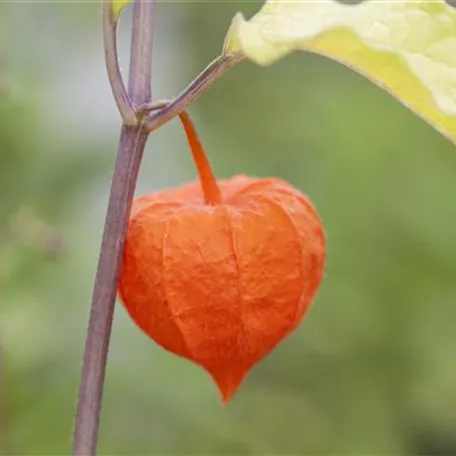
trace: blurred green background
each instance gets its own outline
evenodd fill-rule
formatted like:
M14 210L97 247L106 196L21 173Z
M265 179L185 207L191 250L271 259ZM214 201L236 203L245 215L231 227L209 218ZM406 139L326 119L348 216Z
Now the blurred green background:
M103 407L99 452L108 455L366 455L456 455L456 148L385 93L349 70L316 55L295 54L264 70L247 62L225 74L190 110L218 177L227 177L239 173L280 176L305 191L317 207L326 225L328 245L326 276L319 293L303 325L252 371L232 402L223 409L215 386L201 369L162 350L138 331L119 304L116 312ZM80 367L93 282L120 124L104 69L98 3L0 2L0 339L1 353L0 450L2 454L52 455L69 454ZM252 15L262 2L158 2L153 86L155 99L176 95L220 50L229 21L237 10ZM142 166L138 194L194 179L195 173L181 127L175 120L151 137ZM120 34L122 66L127 67L130 10L122 19Z

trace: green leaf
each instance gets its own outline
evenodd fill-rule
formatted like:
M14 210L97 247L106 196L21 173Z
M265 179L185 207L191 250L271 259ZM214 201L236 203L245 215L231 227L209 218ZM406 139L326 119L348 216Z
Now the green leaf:
M117 21L119 18L122 11L126 5L132 2L132 0L111 0L112 2L112 9L115 21Z
M297 49L317 53L337 61L358 72L389 92L451 140L456 143L456 10L441 0L369 0L357 5L345 5L332 0L311 1L307 0L269 0L253 18L246 22L240 13L233 20L226 39L223 51L225 55L240 52L259 64L267 65Z

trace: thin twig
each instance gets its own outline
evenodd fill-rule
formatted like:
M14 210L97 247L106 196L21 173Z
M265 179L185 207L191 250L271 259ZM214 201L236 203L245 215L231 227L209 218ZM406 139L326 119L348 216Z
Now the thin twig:
M74 438L74 456L94 456L96 451L102 396L118 280L129 216L141 160L149 133L139 125L135 127L123 126L111 188L100 255L93 294L82 369ZM151 67L153 39L154 0L136 0L133 13L132 44L130 67L129 96L133 104L140 105L150 102Z
M154 131L185 111L187 107L208 89L227 70L243 60L245 56L242 54L231 54L233 55L220 56L210 63L187 87L179 96L172 100L164 99L151 102L141 105L137 108L136 113L138 119L143 119L145 124L145 128L150 132ZM150 114L155 111L159 111L154 114Z
M147 121L146 126L147 130L151 132L162 126L183 111L211 85L227 70L235 65L245 58L243 54L232 54L234 55L221 56L217 58L206 67L190 84L178 97L165 107L156 113L151 115Z
M105 57L106 67L110 83L115 100L125 125L135 126L138 122L135 112L125 88L119 66L117 46L117 39L116 35L118 22L113 15L112 1L102 1L103 34Z

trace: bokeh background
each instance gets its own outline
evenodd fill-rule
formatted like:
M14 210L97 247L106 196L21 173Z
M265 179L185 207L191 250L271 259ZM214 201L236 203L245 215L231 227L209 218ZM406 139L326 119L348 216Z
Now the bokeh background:
M215 386L201 369L160 349L135 327L119 304L116 311L104 400L99 450L104 455L381 455L456 455L456 148L384 92L352 72L321 57L299 53L265 69L246 62L226 74L190 110L218 177L227 177L239 173L280 176L303 190L319 209L327 230L328 254L325 281L303 325L250 373L234 400L223 409ZM101 39L99 5L95 2L12 2L0 2L0 453L15 455L53 455L70 453L73 419L90 301L120 123L105 72ZM155 99L176 95L219 51L231 17L239 10L249 16L261 7L260 1L158 2L153 86ZM138 194L178 184L196 177L181 127L175 120L151 136L140 175ZM121 20L120 47L123 68L127 68L130 9Z

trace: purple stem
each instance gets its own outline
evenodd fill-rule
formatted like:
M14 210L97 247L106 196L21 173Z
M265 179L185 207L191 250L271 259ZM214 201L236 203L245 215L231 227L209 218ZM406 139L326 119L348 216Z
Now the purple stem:
M96 452L103 390L119 273L130 212L140 165L148 134L145 128L140 125L135 127L127 126L122 127L121 135L111 188L102 242L92 300L82 369L75 428L73 454L77 456L93 456ZM132 105L138 106L151 101L151 73L153 38L154 0L136 0L134 6L130 66L129 95Z

